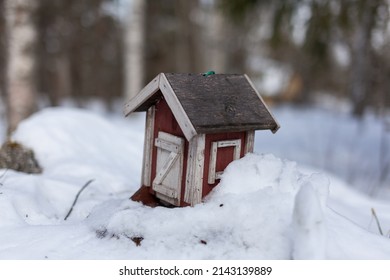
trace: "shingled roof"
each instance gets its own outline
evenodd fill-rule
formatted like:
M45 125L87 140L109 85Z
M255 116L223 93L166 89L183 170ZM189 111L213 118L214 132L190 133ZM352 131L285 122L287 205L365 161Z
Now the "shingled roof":
M197 134L254 130L270 130L274 133L279 129L279 125L270 112L260 95L254 87L247 75L237 74L218 74L206 76L199 74L160 73L153 80L125 105L124 112L126 116L133 112L140 111L145 111L163 97L164 97L188 140Z

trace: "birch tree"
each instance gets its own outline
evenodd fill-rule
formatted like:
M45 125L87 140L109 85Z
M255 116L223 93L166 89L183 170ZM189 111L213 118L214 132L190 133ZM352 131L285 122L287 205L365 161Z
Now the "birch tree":
M229 21L225 14L219 8L217 4L214 4L212 13L210 21L211 21L210 28L205 28L209 32L207 39L212 42L209 46L210 51L207 53L209 56L206 60L215 68L212 68L223 73L227 71L228 67L227 66L228 55L227 54L228 50L228 46L226 46L225 41L228 34L228 30L226 27Z
M5 7L7 31L8 53L7 75L8 111L8 133L12 132L20 122L34 112L36 105L35 95L36 95L34 74L36 61L35 52L35 46L37 39L37 33L34 22L34 13L38 4L38 0L5 0Z
M144 65L145 34L145 18L146 0L133 0L131 5L130 14L126 23L125 46L125 98L129 99L136 95L143 87L145 70Z
M5 50L5 25L4 14L5 16L4 9L4 0L0 0L0 103L0 116L2 116L3 111L3 107L5 95L5 63L6 59Z

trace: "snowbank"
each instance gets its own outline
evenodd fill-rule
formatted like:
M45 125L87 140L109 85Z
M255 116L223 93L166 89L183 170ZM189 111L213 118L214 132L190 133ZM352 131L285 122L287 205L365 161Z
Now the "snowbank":
M111 185L118 182L118 176L122 181L137 187L142 157L143 132L138 129L132 131L129 123L127 127L115 125L98 115L78 109L54 108L56 109L46 109L36 114L27 120L22 122L13 136L14 140L22 142L29 147L33 147L38 159L45 171L45 176L50 177L94 179L103 183ZM123 185L113 189L127 189Z
M43 110L22 123L13 138L34 149L37 157L44 169L43 175L28 175L8 170L0 180L0 259L287 259L296 258L365 259L390 258L390 241L352 222L336 212L351 213L356 205L348 204L356 195L338 181L334 184L334 178L301 169L296 163L267 154L250 154L228 166L219 184L202 203L193 207L179 208L147 207L128 199L134 191L138 189L142 156L144 120L141 114L125 121L112 118L107 118L82 110L57 108ZM90 179L95 179L81 195L69 219L63 220L81 186ZM376 207L378 202L360 198L359 203L372 203L372 207ZM339 188L342 196L336 196L333 187ZM381 210L389 212L389 206L381 205Z
M324 217L319 198L310 182L302 186L295 199L295 205L293 213L293 259L325 259L326 245L326 226L324 221Z
M390 174L382 174L386 163L390 161L390 133L385 130L386 125L384 120L373 114L367 113L362 119L358 119L345 112L338 112L335 103L332 110L302 107L294 108L289 106L274 108L273 111L282 128L275 134L257 131L255 141L255 150L267 153L271 153L279 157L286 158L321 170L325 170L340 177L365 193L374 192L380 198L386 191L389 199L390 192L388 187L390 183Z
M239 161L235 162L228 167L219 186L209 195L204 203L193 207L168 209L163 207L153 208L145 207L131 201L125 201L120 206L116 200L111 204L102 205L95 208L88 221L92 227L101 232L107 231L107 236L117 236L127 242L130 237L143 237L140 247L133 246L128 249L135 258L168 258L181 259L185 258L206 259L290 259L291 246L289 231L295 191L298 185L287 187L286 183L295 182L300 176L294 164L280 160L270 155L249 155ZM107 216L108 211L113 214Z

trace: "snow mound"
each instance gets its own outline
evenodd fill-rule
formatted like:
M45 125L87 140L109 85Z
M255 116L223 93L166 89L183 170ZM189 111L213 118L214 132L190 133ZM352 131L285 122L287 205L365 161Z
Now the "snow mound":
M95 179L96 185L103 190L120 191L128 190L129 186L136 191L139 185L139 174L141 169L143 137L142 131L131 131L129 125L115 125L99 115L80 109L58 108L49 108L39 112L21 123L14 134L13 139L33 148L39 162L42 166L46 177L70 181L80 186L90 179Z
M142 137L136 133L128 133L125 127L117 127L105 119L100 116L84 110L64 108L49 108L39 112L21 123L13 136L14 140L23 142L27 146L33 147L38 159L42 164L47 173L58 175L65 173L70 173L77 169L79 173L89 174L91 167L94 169L101 168L102 174L106 168L107 174L113 172L117 175L121 173L139 173L138 157L134 158L134 155L139 156L139 148L142 147Z
M302 186L295 198L295 205L293 213L293 259L325 259L326 245L326 230L323 212L319 198L317 194L310 183L302 185Z
M299 189L301 182L306 184L310 177L299 172L295 163L277 158L272 155L249 154L243 158L230 164L226 170L220 183L207 198L205 202L194 207L178 208L171 209L162 207L150 208L131 201L113 201L97 206L89 217L88 222L101 238L116 237L128 244L134 238L143 238L139 247L135 243L128 246L129 254L135 258L158 259L164 258L185 259L291 259L292 244L290 228L295 195Z
M88 180L93 179L93 183L83 193L83 199L77 205L77 211L73 212L71 218L76 220L85 218L94 206L108 197L129 197L133 191L138 189L142 158L143 132L138 130L132 131L129 127L129 123L111 122L99 115L80 109L58 108L49 108L35 114L21 123L12 137L14 141L20 142L33 149L39 163L44 171L42 175L28 175L8 170L4 177L4 185L10 189L0 197L3 202L0 215L2 221L10 226L26 223L30 225L55 224L61 221L68 211L78 191Z

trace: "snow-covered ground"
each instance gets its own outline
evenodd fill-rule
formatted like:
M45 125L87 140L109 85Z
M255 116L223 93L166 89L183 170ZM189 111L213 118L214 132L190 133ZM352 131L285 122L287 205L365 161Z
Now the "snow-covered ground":
M276 109L275 114L283 128L277 133L259 132L256 136L255 152L229 165L220 183L201 205L183 208L150 208L127 199L139 188L142 158L144 114L140 113L128 118L69 108L48 108L23 121L12 138L32 148L45 171L39 175L28 175L9 170L0 170L0 259L291 259L390 259L390 240L380 235L371 214L371 208L375 209L385 234L390 230L390 205L386 195L376 199L358 191L331 173L344 176L344 169L359 175L367 164L375 164L376 158L377 122L370 117L358 126L346 114L315 110ZM77 193L84 184L92 179L92 183L82 192L72 213L65 222L64 219ZM358 127L369 132L369 136L360 137L355 141ZM369 150L372 156L367 163L360 162ZM362 168L352 170L351 163ZM342 152L343 141L348 149ZM362 182L361 178L351 182Z
M271 153L279 157L290 159L304 165L323 170L336 175L363 192L381 196L390 191L390 174L386 174L380 181L382 171L385 164L390 162L390 130L386 131L384 121L373 114L368 113L365 117L360 120L341 110L318 108L300 108L283 107L272 110L283 127L274 135L262 132L257 132L255 149L262 152Z

